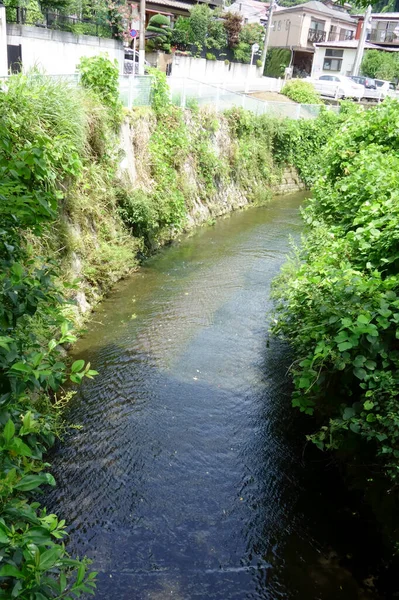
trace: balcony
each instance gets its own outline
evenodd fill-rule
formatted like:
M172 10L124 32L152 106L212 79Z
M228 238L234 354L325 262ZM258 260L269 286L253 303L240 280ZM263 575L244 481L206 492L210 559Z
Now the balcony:
M397 34L393 31L382 30L376 29L372 29L368 41L373 42L378 44L382 43L383 44L394 44L399 45L399 38ZM399 28L399 23L398 26Z
M328 36L328 41L333 42L350 40L354 40L355 32L348 30L342 30L339 32L330 32Z
M326 39L326 32L321 30L315 29L310 28L308 32L308 42L313 43L320 43L325 41Z

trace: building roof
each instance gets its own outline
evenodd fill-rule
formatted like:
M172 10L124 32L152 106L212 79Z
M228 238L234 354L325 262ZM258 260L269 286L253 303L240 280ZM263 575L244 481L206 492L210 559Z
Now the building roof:
M315 43L314 45L317 47L333 48L348 49L346 48L352 49L356 49L358 45L359 40L345 40L341 41L331 42L326 41L326 42ZM365 41L365 49L373 49L385 51L398 52L399 48L393 48L370 43Z
M172 8L184 10L189 11L193 6L193 4L188 2L184 2L180 0L148 0L148 5L159 5Z
M233 4L225 8L225 12L239 13L245 18L258 18L263 20L267 18L269 3L263 2L256 0L236 0Z
M371 14L371 18L377 20L399 20L399 12L387 12L385 13L373 13ZM359 19L364 19L364 14L361 14L357 15L352 15Z
M350 15L346 12L331 8L327 6L318 0L311 0L305 3L286 8L280 7L276 9L276 13L285 12L299 12L308 11L321 13L330 17L337 20L345 21L354 25L356 24L356 20Z

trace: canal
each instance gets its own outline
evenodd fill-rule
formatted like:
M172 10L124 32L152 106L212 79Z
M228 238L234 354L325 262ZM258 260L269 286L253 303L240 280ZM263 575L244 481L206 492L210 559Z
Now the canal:
M305 446L305 434L312 423L290 407L290 382L286 371L292 359L283 345L269 335L271 313L270 286L289 252L289 236L298 240L302 226L298 209L303 195L274 199L269 206L236 213L188 236L160 252L129 278L118 285L94 314L88 330L73 350L74 357L88 359L100 375L84 383L72 402L67 420L82 428L70 430L51 458L58 485L47 504L70 523L70 552L91 557L94 569L99 571L96 599L141 600L203 600L352 599L376 597L361 584L373 559L367 532L329 458Z

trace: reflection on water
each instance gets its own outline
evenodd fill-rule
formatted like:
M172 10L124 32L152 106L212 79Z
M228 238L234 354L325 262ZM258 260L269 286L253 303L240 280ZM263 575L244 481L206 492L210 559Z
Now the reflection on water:
M48 501L71 525L70 551L90 556L100 574L96 598L130 600L174 598L180 600L203 599L227 600L296 598L325 600L365 598L349 568L342 565L342 549L353 551L351 514L335 473L321 464L303 465L303 435L298 430L298 415L291 410L286 350L274 339L267 345L271 304L268 290L288 251L289 235L298 236L300 229L298 210L300 196L275 200L269 207L249 210L219 221L212 229L201 230L147 262L141 270L119 286L97 311L88 332L75 348L74 355L90 360L101 375L83 385L71 407L70 421L84 425L81 431L71 431L53 458L58 487Z

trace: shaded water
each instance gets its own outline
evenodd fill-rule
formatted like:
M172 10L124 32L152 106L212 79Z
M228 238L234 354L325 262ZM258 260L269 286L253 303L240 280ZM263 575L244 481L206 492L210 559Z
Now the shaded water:
M304 438L298 414L290 408L287 350L274 340L267 341L271 307L270 284L284 260L289 248L289 234L298 237L301 226L298 211L301 195L273 200L270 206L234 214L166 249L113 291L95 314L86 334L75 347L74 354L90 361L101 375L84 384L72 403L70 419L84 428L70 433L52 458L58 485L49 502L71 525L70 551L91 557L100 573L96 598L130 600L174 598L178 600L315 599L325 600L367 598L355 580L366 575L348 555L361 553L365 535L332 468L319 460L303 465Z

